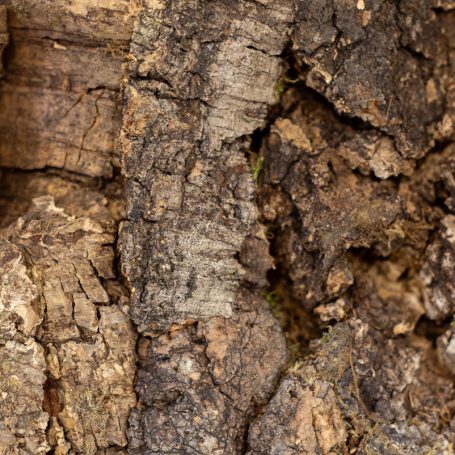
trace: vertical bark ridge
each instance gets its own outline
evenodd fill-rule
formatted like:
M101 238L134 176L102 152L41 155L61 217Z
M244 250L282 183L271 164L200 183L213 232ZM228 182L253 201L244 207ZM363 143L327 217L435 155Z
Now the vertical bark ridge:
M205 453L218 454L239 453L242 449L247 421L270 393L287 358L283 336L265 303L254 289L265 281L265 272L272 266L264 230L258 222L252 171L245 157L251 134L263 125L270 105L276 103L275 84L281 72L281 54L288 40L294 12L293 2L207 1L151 2L139 16L131 46L133 60L127 92L122 137L124 171L128 204L128 219L120 229L120 248L124 273L132 285L131 314L141 333L137 386L140 407L134 411L130 420L130 449L132 453Z

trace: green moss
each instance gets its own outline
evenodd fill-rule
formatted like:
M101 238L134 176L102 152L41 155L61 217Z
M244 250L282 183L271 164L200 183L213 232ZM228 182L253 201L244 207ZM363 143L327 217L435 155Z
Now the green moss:
M278 79L275 85L275 94L277 101L279 101L286 87L286 84L285 79L281 78L279 79Z
M326 331L328 332L324 332L324 333L320 339L320 343L323 344L327 343L332 337L332 335L331 331Z
M264 159L261 155L257 159L255 164L253 165L252 172L253 179L257 186L258 182L259 176L262 171L263 167L263 163Z
M274 309L277 307L280 301L280 299L278 295L273 291L269 292L265 292L263 295L265 299L271 308Z
M282 95L288 86L293 84L299 81L299 79L291 79L284 77L280 77L277 81L275 85L275 89L274 89L277 102L279 101Z

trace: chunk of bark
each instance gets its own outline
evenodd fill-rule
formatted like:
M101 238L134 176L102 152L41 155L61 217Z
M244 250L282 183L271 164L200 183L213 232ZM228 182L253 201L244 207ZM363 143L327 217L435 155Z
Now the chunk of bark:
M450 61L453 15L435 14L430 5L411 2L370 4L366 1L350 5L339 2L302 2L293 39L289 73L298 75L286 91L260 147L264 165L258 199L261 215L275 235L272 246L283 283L290 285L293 298L310 311L313 307L323 322L335 325L315 344L312 355L296 362L282 381L274 397L250 426L248 453L352 453L417 454L453 452L453 386L450 332L443 323L451 316L451 229L453 181L453 146L439 147L421 163L414 160L426 154L437 141L453 139L453 65ZM424 323L432 318L438 322L427 336L437 338L437 351L425 337ZM317 390L331 390L318 405ZM308 417L313 409L322 410L317 419ZM434 36L434 40L425 40L423 36ZM384 73L376 73L378 64Z
M0 166L13 168L2 172L1 204L2 220L2 255L8 263L2 264L2 275L14 285L16 292L4 295L6 302L1 308L1 335L7 344L16 343L19 359L20 345L34 343L38 348L29 351L29 364L41 374L35 373L36 387L29 388L28 370L16 372L17 384L15 400L29 399L31 423L21 416L21 406L6 409L1 421L16 439L10 443L18 453L45 453L50 450L61 455L74 452L90 454L107 452L127 446L126 425L129 414L136 401L134 389L136 335L127 315L127 293L118 280L115 264L116 223L124 216L117 178L102 185L89 177L112 177L114 168L120 165L116 141L120 125L121 83L137 5L114 0L98 5L83 0L69 3L62 1L38 2L5 0L1 7L1 51L4 46L6 7L8 11L9 48L5 56L6 74L0 86ZM11 248L19 255L10 274L3 273L11 263ZM21 433L12 423L19 418L30 428ZM6 361L0 368L5 375ZM21 172L35 170L43 168L43 172Z
M130 46L135 62L130 79L123 131L124 169L127 178L128 220L122 227L120 241L124 272L132 284L132 318L142 329L149 324L167 327L171 324L217 316L228 317L232 314L238 285L244 273L236 260L244 240L253 228L257 217L254 201L254 185L242 148L245 144L241 137L252 132L263 124L268 105L274 102L274 85L280 71L280 54L286 43L286 34L292 22L292 2L281 3L279 10L273 1L261 3L244 1L238 3L219 1L208 3L194 2L160 3L146 8L141 15ZM173 21L177 14L181 18L177 24Z
M310 67L305 83L323 95L332 103L338 112L364 120L382 132L382 137L391 137L399 153L406 159L422 157L434 144L433 131L438 128L445 109L443 100L449 88L450 71L447 42L444 32L444 22L431 7L431 3L419 0L406 0L398 4L388 0L347 2L343 0L307 0L298 3L297 23L293 36L293 47L299 59Z
M337 401L336 395L333 389L333 385L324 381L317 381L313 383L307 383L305 379L294 376L289 376L282 382L278 391L266 408L266 412L255 424L249 433L249 442L252 449L246 453L251 454L261 454L268 455L287 454L320 453L324 455L340 453L336 451L344 446L347 437L347 433ZM285 408L287 413L282 414Z
M278 214L283 205L280 197L273 202L262 193L270 194L275 191L285 196L295 209L275 219L284 228L278 232L275 247L278 260L293 282L294 295L310 309L317 303L337 297L352 285L353 279L345 253L352 248L371 247L386 255L394 242L403 236L404 213L401 199L394 184L387 181L379 182L355 173L336 151L342 138L358 134L351 127L347 127L316 99L310 96L289 112L287 118L278 118L272 127L270 135L263 144L262 153L264 157L264 186L260 189L259 200L263 215L267 220L274 220L271 211ZM293 215L298 212L298 219Z
M141 340L137 390L141 406L133 412L130 421L130 449L135 453L240 453L244 444L245 428L256 407L265 403L287 359L284 338L264 302L249 291L238 291L244 279L252 284L264 283L266 270L272 265L270 257L255 259L254 245L269 253L264 233L257 221L254 181L245 154L248 142L243 137L264 124L268 106L275 102L274 86L281 69L280 54L285 46L292 19L292 2L277 2L180 1L152 3L141 12L130 48L134 59L131 69L122 134L128 213L120 233L120 247L123 271L132 286L131 316L145 336Z
M454 159L455 119L453 1L400 1L250 0L109 2L0 0L0 54L11 36L3 61L7 72L0 86L0 164L3 168L0 195L0 380L4 407L0 412L0 450L8 453L105 454L137 454L188 453L232 454L355 453L408 454L453 453L454 404L452 328L453 274ZM115 265L116 235L119 221L121 266L132 294L127 294ZM288 360L286 337L293 356L304 355L279 378ZM121 197L120 158L126 184L127 210ZM289 334L284 337L265 300ZM139 326L139 343L129 318ZM137 350L136 402L133 388ZM247 157L260 157L252 170ZM319 329L334 326L321 337ZM286 297L279 303L274 290Z
M275 396L266 407L263 414L254 421L249 430L249 454L297 454L304 453L343 454L355 449L355 453L408 454L424 454L432 450L438 453L451 453L452 436L448 427L440 430L444 416L422 404L426 400L434 400L434 395L439 389L441 403L453 396L453 385L451 380L436 374L428 368L435 360L423 360L433 350L428 342L423 344L417 340L409 346L404 339L388 340L378 331L359 320L351 320L348 324L340 323L321 341L314 355L283 380Z
M142 338L139 348L140 359L137 386L138 397L144 408L133 411L130 421L130 451L135 454L145 453L152 454L189 452L219 454L240 453L244 442L244 430L248 420L254 414L255 410L266 402L275 385L280 369L286 361L286 351L284 339L277 323L259 298L246 292L236 297L243 311L228 319L218 317L171 331L151 340Z
M135 365L135 334L125 314L108 292L110 288L106 283L116 278L113 268L114 253L113 247L115 227L105 207L102 219L96 220L83 215L70 216L61 208L56 207L52 196L43 196L33 200L28 212L15 223L2 231L2 300L0 306L1 336L4 359L0 368L5 381L5 398L17 404L13 407L3 407L2 425L12 447L19 451L11 453L46 453L50 448L46 441L46 430L50 416L57 418L52 427L56 431L56 424L64 431L53 448L67 454L66 448L93 455L98 449L126 445L126 423L131 408L136 403L133 385ZM20 404L23 399L27 417L23 418Z

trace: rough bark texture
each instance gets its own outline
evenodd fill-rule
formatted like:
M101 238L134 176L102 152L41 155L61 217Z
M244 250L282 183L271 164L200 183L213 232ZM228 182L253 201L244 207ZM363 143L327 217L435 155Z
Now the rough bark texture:
M274 86L280 72L280 55L286 43L292 16L292 2L269 2L185 1L153 3L140 14L131 45L133 60L128 87L122 138L129 220L122 225L120 236L123 270L132 287L131 314L144 338L140 341L140 358L136 389L142 407L132 413L130 432L132 453L205 453L220 454L240 452L244 444L246 424L257 405L263 404L272 391L286 357L284 340L268 309L251 290L239 291L240 282L248 276L238 260L243 244L250 248L266 242L263 228L258 224L254 184L244 150L249 141L243 138L264 124L268 105L275 101ZM250 280L262 280L270 260L267 252L260 260L267 263L264 270L249 276ZM159 332L159 338L147 339Z
M293 36L288 71L292 78L259 148L265 166L258 198L261 213L274 234L273 249L282 276L294 300L316 314L329 331L312 346L313 353L307 359L298 360L261 416L252 423L249 433L249 454L351 453L412 454L454 454L454 394L452 366L452 337L454 260L453 255L453 145L448 145L454 139L454 16L433 8L428 2L330 2L300 2Z
M88 0L64 1L2 0L8 8L11 45L6 57L8 68L0 93L0 131L2 138L0 153L0 166L24 169L42 169L48 167L63 169L91 176L110 177L119 160L119 150L115 145L121 120L121 103L120 86L123 76L122 65L125 61L133 24L134 3L120 0L108 1L102 6Z
M140 14L131 45L132 58L136 61L131 70L122 135L125 175L127 179L128 221L122 227L121 237L124 271L133 285L132 304L133 319L144 331L149 324L165 327L171 324L217 316L229 317L233 314L238 286L243 274L236 258L244 240L249 234L260 235L260 228L256 226L257 213L254 202L254 184L242 149L247 143L241 138L262 125L267 114L267 105L274 102L274 84L280 73L280 55L285 45L292 15L291 3L270 1L263 5L253 2L214 2L182 1L152 5Z
M7 169L2 171L0 211L2 215L0 237L1 290L0 295L0 368L2 403L0 414L0 452L7 454L76 453L93 454L127 447L126 428L130 411L136 402L133 384L136 366L136 334L127 314L128 294L116 272L115 249L118 221L125 215L118 179L99 181L85 177L112 177L115 166L119 167L119 151L115 144L120 126L122 69L132 29L132 15L126 2L109 2L102 9L91 2L63 2L4 1L0 11L0 47L10 42L4 56L5 76L0 86L0 164Z
M247 454L251 455L344 454L455 454L455 334L452 320L455 310L455 4L449 0L148 0L68 1L0 0L0 218L0 454Z
M109 297L108 291L120 291L112 266L114 257L112 246L115 236L109 214L101 213L101 221L84 216L69 216L62 207L56 207L52 196L44 196L33 199L31 208L18 221L2 231L1 257L4 270L9 272L2 279L1 331L4 348L2 359L3 398L6 405L2 409L5 427L4 436L13 452L45 453L50 448L46 441L45 430L49 424L48 439L55 449L65 454L69 448L81 453L95 453L97 448L126 445L125 430L130 408L136 403L132 387L135 365L134 351L135 335L127 317L118 305L126 297ZM66 435L61 441L52 440L63 429ZM18 421L11 421L8 413L12 411L13 416L18 411ZM15 358L15 349L23 353L22 358ZM35 385L29 389L29 382ZM36 408L29 407L32 402Z

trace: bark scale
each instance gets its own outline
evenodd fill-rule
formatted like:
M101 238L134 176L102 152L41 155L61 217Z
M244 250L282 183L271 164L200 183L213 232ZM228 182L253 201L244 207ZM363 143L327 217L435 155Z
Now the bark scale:
M455 260L455 147L455 21L453 1L231 0L58 1L0 0L0 49L3 53L0 89L1 230L0 235L0 380L3 405L0 411L0 448L2 453L161 454L403 454L454 453L455 367L453 332Z

